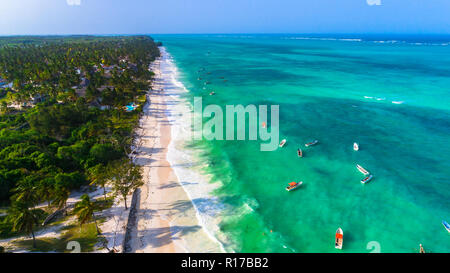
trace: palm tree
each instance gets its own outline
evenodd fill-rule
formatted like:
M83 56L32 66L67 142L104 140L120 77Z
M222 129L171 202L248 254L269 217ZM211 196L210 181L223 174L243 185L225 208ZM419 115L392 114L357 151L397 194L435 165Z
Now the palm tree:
M80 227L84 224L92 220L94 220L95 226L96 226L97 234L99 235L101 234L98 227L94 213L94 211L97 207L96 203L91 202L89 196L85 194L81 196L81 201L77 202L75 205L74 211L75 215L77 215L79 223L80 223Z
M0 113L4 114L8 112L8 106L6 101L2 101L0 104Z
M13 206L11 210L10 216L12 218L13 226L13 231L25 232L32 235L33 241L33 248L36 248L36 244L34 232L33 228L37 224L38 218L35 210L30 209L27 203L23 202L16 202Z
M67 175L59 174L58 173L55 177L55 182L53 192L52 194L53 198L53 205L54 205L59 209L63 209L66 205L68 199L70 195L70 181Z
M112 163L110 171L112 176L112 184L114 192L121 195L124 201L125 205L125 210L127 210L127 198L128 194L145 184L143 181L142 167L134 164L127 159L119 160Z
M70 195L70 191L66 188L62 187L55 187L52 194L53 196L53 202L52 204L56 206L59 209L63 209L66 205L66 203Z
M100 186L103 188L103 192L105 201L106 201L106 185L108 181L108 172L107 168L103 165L99 164L89 169L89 178L92 182L91 181L90 185L95 185Z
M51 200L53 196L53 191L54 187L53 182L54 184L54 180L50 178L48 178L40 181L37 188L37 193L39 197L43 200L47 201L48 205L49 208L51 204Z
M12 197L13 200L18 202L30 204L28 205L34 205L38 203L39 197L38 199L37 189L33 176L29 176L24 179L20 181L19 182L16 188L13 190L14 194Z

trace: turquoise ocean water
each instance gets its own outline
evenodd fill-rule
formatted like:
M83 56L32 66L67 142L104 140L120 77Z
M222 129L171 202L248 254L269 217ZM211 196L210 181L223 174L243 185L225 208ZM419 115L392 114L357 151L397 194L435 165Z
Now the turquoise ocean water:
M448 41L437 39L428 40L411 37L403 39L377 37L358 39L318 39L296 35L208 35L186 36L155 35L155 39L162 42L173 57L180 73L180 80L189 91L189 101L195 96L203 96L203 104L280 105L280 139L286 138L288 142L285 148L270 152L260 152L260 141L198 141L189 145L197 149L207 165L204 170L222 185L214 193L225 206L219 230L229 238L224 243L227 250L241 252L338 252L334 248L334 233L339 226L344 230L344 252L371 252L371 245L379 244L381 252L417 252L421 242L430 252L450 252L450 235L441 224L442 220L450 221L450 46ZM364 177L354 167L358 162L376 176L370 183L363 185L359 181ZM302 188L290 193L284 189L289 181L304 181ZM321 144L310 148L304 148L304 143L317 138ZM306 156L300 160L295 153L300 146ZM360 144L360 151L354 152L351 145L356 141ZM216 96L207 95L215 90Z

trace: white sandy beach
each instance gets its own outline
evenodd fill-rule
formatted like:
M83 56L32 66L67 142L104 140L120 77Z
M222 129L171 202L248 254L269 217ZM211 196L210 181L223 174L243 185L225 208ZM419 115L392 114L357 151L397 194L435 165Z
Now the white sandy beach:
M189 185L200 187L196 177L190 176L189 181L185 181L184 176L181 184L178 178L183 170L181 169L174 170L170 163L175 166L178 161L173 159L176 155L176 144L172 139L172 134L178 134L180 127L174 127L174 112L179 111L175 108L174 92L179 86L174 85L174 74L165 49L161 47L162 57L152 64L152 70L156 73L156 78L153 84L153 91L151 91L140 122L140 127L137 131L138 137L135 144L136 152L135 162L144 167L144 177L145 185L137 192L136 223L131 223L130 239L127 245L127 252L142 252L149 253L172 252L224 252L221 244L212 236L208 233L199 211L203 209L200 203L193 202L185 187ZM117 203L111 210L111 217L100 227L108 241L108 249L113 247L118 251L122 251L122 244L127 222L128 212L123 212L123 204Z

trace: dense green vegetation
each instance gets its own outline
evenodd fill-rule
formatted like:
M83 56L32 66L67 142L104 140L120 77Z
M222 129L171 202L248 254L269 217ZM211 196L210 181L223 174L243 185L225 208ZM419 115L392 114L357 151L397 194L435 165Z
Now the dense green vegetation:
M146 92L149 88L153 73L148 69L149 65L159 54L157 46L151 38L144 36L109 37L79 36L55 37L18 37L0 38L0 81L13 82L13 88L0 89L0 205L11 206L10 214L18 217L5 217L0 224L14 230L6 232L20 231L32 234L33 222L39 218L34 209L36 205L44 202L53 208L63 208L71 191L85 185L94 184L103 187L108 179L114 177L113 171L107 178L104 171L116 161L122 161L130 152L130 146L133 140L133 131L137 124L141 108L146 99ZM124 106L133 102L142 105L137 110L130 112L124 111ZM87 212L82 218L84 223L91 218ZM84 203L91 211L90 201L85 199Z

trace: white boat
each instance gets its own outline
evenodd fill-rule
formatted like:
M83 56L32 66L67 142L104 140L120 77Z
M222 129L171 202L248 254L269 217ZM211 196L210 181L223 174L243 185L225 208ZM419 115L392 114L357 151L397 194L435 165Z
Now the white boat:
M281 148L286 144L287 140L285 139L284 139L280 142L279 147Z
M365 184L372 180L373 176L374 175L369 175L367 176L363 179L361 181L362 184Z
M368 171L361 166L357 164L356 166L359 171L365 175L367 175L370 173Z
M292 191L296 189L300 186L301 186L303 182L301 180L300 182L296 183L298 182L293 182L289 183L289 186L287 187L286 188L287 191Z
M314 140L314 141L307 143L304 145L307 147L315 145L318 143L318 140Z
M338 249L342 249L343 243L343 230L339 227L336 232L335 239L335 248Z
M358 151L359 149L359 144L355 142L354 141L353 147L354 151Z
M303 156L302 150L300 149L298 149L297 152L298 157L302 158Z

